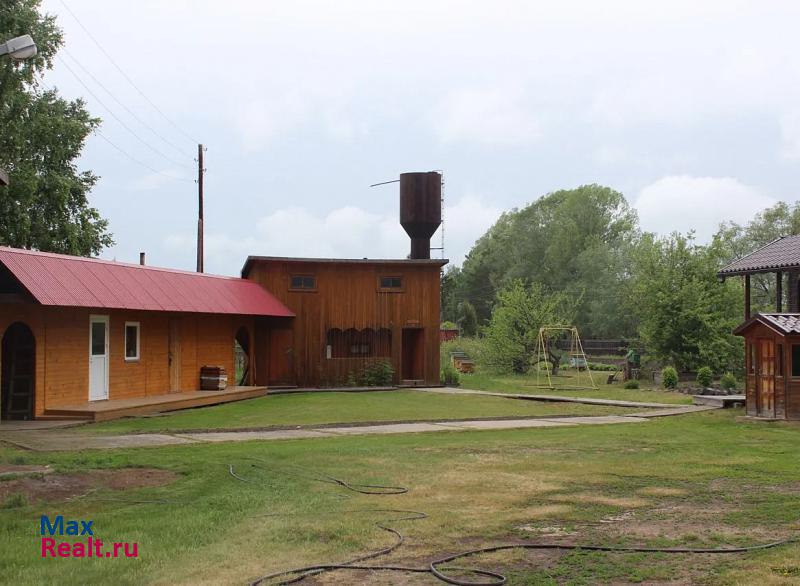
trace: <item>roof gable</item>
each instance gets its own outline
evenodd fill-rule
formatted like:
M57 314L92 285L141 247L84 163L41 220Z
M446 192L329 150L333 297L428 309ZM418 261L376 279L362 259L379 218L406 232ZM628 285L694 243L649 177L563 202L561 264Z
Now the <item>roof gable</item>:
M117 309L290 317L295 314L257 283L238 278L218 276L79 257L0 247L0 261L39 304L50 306L83 307Z
M774 313L766 314L758 313L749 320L745 322L736 328L733 333L736 335L744 335L744 333L756 324L761 324L781 335L800 335L800 314L796 313Z

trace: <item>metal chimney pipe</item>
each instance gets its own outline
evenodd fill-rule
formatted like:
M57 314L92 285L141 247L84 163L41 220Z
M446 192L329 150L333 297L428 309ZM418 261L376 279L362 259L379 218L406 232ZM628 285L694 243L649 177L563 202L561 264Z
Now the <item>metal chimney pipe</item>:
M146 253L144 252L140 252L139 255L139 263L141 266L145 266L146 262L145 263L146 257Z

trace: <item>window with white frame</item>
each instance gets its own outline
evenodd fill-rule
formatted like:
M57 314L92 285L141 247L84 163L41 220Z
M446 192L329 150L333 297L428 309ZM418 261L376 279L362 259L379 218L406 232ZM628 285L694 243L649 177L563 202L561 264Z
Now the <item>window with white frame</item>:
M140 358L140 322L125 322L125 333L124 337L125 341L125 361L138 361Z

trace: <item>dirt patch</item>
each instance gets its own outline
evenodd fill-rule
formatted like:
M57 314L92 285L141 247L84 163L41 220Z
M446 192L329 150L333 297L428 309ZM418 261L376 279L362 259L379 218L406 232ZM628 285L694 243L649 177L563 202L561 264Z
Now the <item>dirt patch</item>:
M171 471L149 468L126 468L111 470L96 470L84 472L64 474L53 473L34 477L30 476L15 479L0 483L0 503L6 502L9 497L20 494L24 496L27 502L62 501L85 494L94 490L105 488L120 491L142 488L163 486L177 480L177 475Z
M683 489L678 488L666 487L653 486L651 487L646 487L638 490L637 493L648 496L664 496L668 497L673 496L683 496L688 494L688 491Z
M37 474L47 474L53 471L49 466L33 465L0 464L0 477Z

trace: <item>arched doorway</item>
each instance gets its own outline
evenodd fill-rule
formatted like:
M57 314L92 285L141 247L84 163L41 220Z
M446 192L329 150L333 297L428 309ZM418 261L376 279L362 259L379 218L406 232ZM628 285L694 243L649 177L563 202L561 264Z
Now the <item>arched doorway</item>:
M243 326L237 331L234 344L235 358L235 381L238 386L251 385L251 348L250 335L249 330Z
M35 338L29 327L23 323L17 322L8 327L2 339L2 356L0 370L0 411L3 419L24 420L34 419L35 379Z

